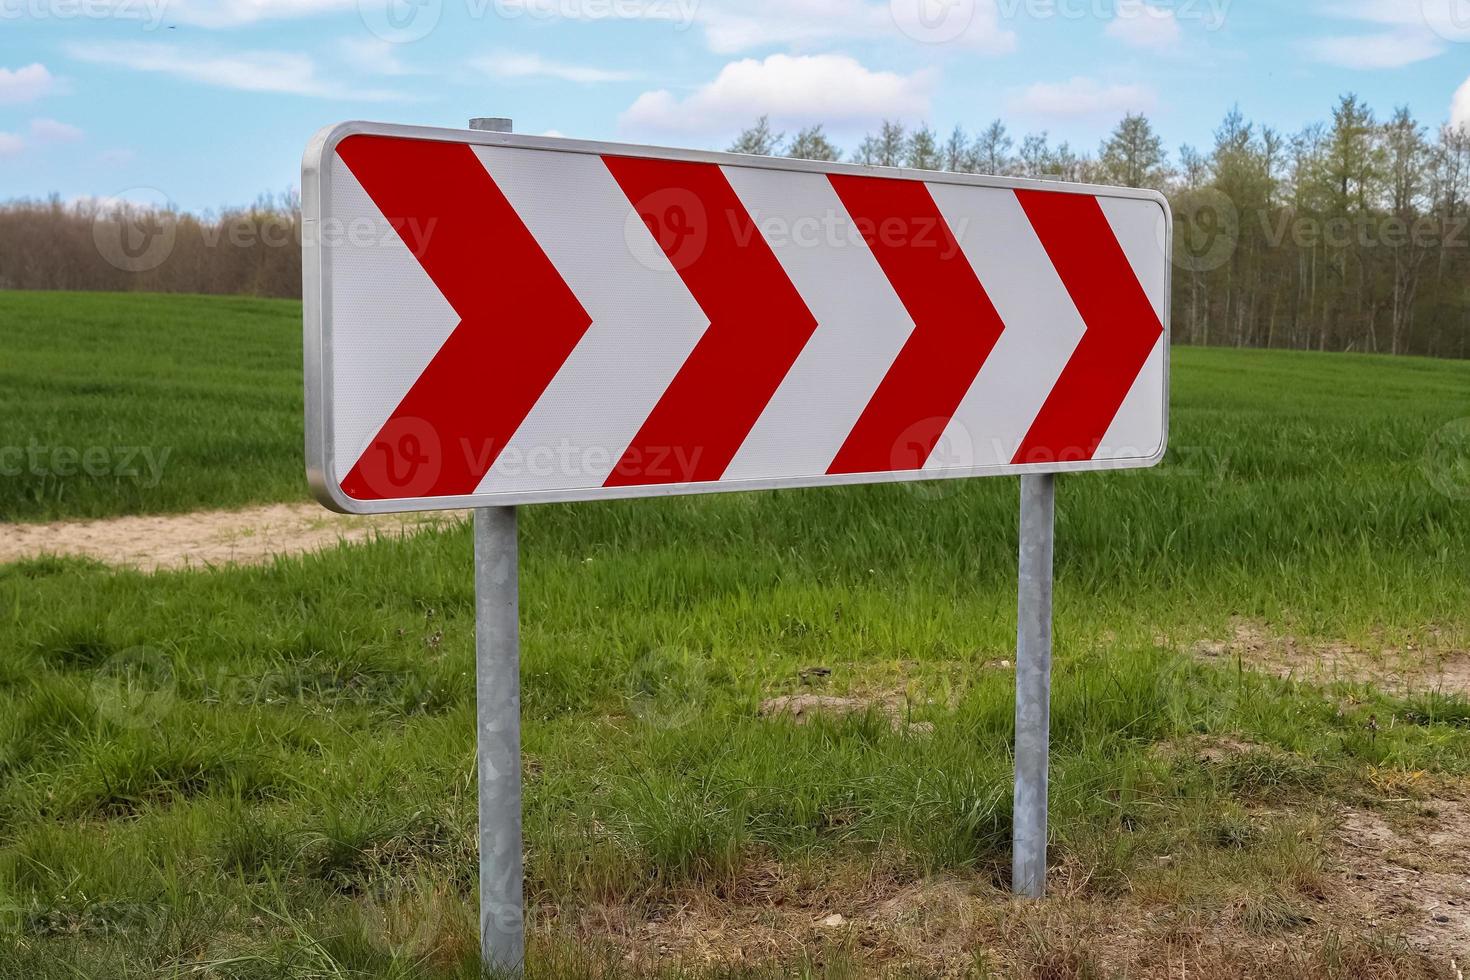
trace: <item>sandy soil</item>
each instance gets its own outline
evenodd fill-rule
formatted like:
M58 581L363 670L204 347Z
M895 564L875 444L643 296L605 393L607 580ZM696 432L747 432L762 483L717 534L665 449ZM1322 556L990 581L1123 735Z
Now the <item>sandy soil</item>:
M315 503L271 505L239 510L36 524L0 525L0 564L49 555L83 556L110 564L148 571L196 566L261 563L275 556L310 552L383 534L401 534L462 520L465 512L358 517L333 514Z

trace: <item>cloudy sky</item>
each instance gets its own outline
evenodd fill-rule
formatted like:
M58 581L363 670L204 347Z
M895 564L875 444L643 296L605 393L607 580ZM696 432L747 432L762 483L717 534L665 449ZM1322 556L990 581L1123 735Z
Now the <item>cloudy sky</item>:
M1251 117L1290 132L1326 115L1339 93L1358 92L1383 115L1405 103L1429 124L1470 117L1470 0L0 0L0 196L109 196L141 187L191 210L240 203L298 184L300 154L315 129L350 118L460 127L472 115L510 115L521 132L719 148L761 112L786 131L819 120L845 148L884 118L975 130L999 115L1018 133L1042 129L1090 150L1126 110L1147 111L1170 143L1207 144L1220 117L1236 102Z

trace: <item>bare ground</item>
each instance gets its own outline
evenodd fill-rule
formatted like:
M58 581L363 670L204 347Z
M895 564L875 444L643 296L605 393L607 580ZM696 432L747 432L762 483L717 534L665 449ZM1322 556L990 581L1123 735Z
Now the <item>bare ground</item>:
M728 969L802 960L829 976L1018 977L1070 980L1113 978L1316 980L1320 977L1461 980L1470 956L1470 854L1460 845L1470 833L1470 785L1439 785L1422 800L1396 799L1375 810L1324 803L1319 812L1256 810L1251 819L1311 835L1321 852L1320 871L1279 883L1289 915L1252 892L1179 893L1157 883L1119 892L1095 890L1090 869L1075 855L1059 854L1043 902L1017 902L1007 893L1002 866L926 878L856 864L755 862L731 880L664 891L646 903L595 903L577 910L541 909L537 932L617 951L636 976L651 973L668 960ZM1215 764L1261 747L1225 738L1167 747ZM1187 880L1197 876L1187 864L1177 870Z
M1354 645L1339 641L1305 639L1279 633L1255 621L1235 620L1226 638L1200 641L1192 645L1193 654L1204 660L1243 665L1247 668L1280 677L1316 683L1346 682L1370 685L1391 693L1432 690L1470 695L1470 651L1451 647L1437 629L1429 628L1412 638L1380 638L1370 644Z
M638 975L670 960L727 969L803 959L832 976L852 975L962 978L1027 977L1067 980L1096 977L1297 980L1322 977L1463 979L1455 972L1466 960L1460 934L1450 925L1438 934L1402 933L1403 915L1419 916L1419 908L1400 914L1377 894L1353 888L1359 872L1347 865L1333 874L1306 922L1264 931L1244 907L1218 912L1127 896L1088 894L1084 869L1065 864L1051 875L1052 897L1037 903L1018 903L984 873L912 881L854 869L794 869L768 863L721 888L688 888L649 908L593 905L569 920L541 920L539 929L557 936L569 934L590 945L610 944Z
M196 566L262 563L275 556L311 552L379 535L405 534L462 520L461 511L363 517L334 514L314 503L269 505L236 511L220 511L37 524L0 524L0 564L51 555L86 557L109 564L149 571Z

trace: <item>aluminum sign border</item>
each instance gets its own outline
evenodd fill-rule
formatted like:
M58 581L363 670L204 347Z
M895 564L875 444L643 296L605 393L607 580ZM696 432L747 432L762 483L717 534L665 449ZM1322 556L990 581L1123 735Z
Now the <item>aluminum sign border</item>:
M302 167L305 448L308 481L315 499L335 512L367 515L532 504L833 486L917 482L1048 473L1091 472L1156 467L1168 450L1170 417L1173 214L1167 198L1159 191L1029 179L846 164L574 139L357 121L331 125L317 132L307 147ZM323 214L332 214L332 189L327 167L342 139L359 134L536 150L648 158L805 173L855 175L997 189L1024 189L1153 202L1163 210L1165 221L1164 255L1171 273L1165 276L1163 303L1163 425L1159 450L1146 457L974 466L941 471L916 470L755 480L485 493L437 497L360 500L344 494L331 471L335 448L329 408L333 403L331 270L319 235Z

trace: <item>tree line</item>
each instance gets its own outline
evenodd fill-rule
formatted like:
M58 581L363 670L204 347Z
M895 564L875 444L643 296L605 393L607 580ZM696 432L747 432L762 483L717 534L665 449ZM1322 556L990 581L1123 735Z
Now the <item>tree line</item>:
M0 206L0 289L123 291L220 294L294 298L301 297L301 218L298 196L292 193L262 199L252 206L203 216L129 201L18 200Z
M1249 121L1237 108L1225 116L1208 147L1181 146L1172 156L1146 116L1127 114L1093 153L1052 141L1044 131L1015 138L1000 119L972 134L958 126L945 137L929 127L886 122L846 153L816 124L786 137L762 117L731 144L731 151L883 166L1065 180L1161 189L1169 196L1175 215L1172 334L1181 343L1470 357L1470 127L1425 127L1404 107L1382 119L1352 94L1340 98L1329 119L1290 134ZM0 207L0 288L161 291L299 297L301 213L295 195L284 195L246 208L202 216L120 202L17 201Z
M1169 197L1175 214L1173 340L1186 343L1467 357L1470 342L1470 127L1445 125L1432 132L1403 107L1384 120L1356 96L1346 95L1334 107L1331 118L1290 134L1251 122L1234 108L1215 130L1211 147L1181 146L1173 159L1147 117L1128 113L1093 154L1035 132L1016 140L999 119L973 135L958 126L945 137L925 125L911 130L898 122L885 122L844 159L860 164L1071 181L1159 189ZM762 117L729 147L737 152L837 161L845 158L819 125L806 127L787 140Z

